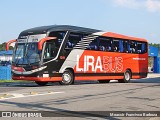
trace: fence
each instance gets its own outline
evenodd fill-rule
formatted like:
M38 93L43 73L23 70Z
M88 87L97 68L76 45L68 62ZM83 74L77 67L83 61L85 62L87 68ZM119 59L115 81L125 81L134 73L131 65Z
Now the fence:
M11 74L11 67L9 66L0 66L0 80L11 80L12 79Z

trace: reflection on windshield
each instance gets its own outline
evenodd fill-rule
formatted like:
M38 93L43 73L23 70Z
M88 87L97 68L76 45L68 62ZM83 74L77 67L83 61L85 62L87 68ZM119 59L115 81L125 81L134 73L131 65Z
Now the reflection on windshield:
M36 63L40 61L40 52L38 50L38 46L37 48L38 44L36 43L20 43L16 46L13 58L13 62L15 62L17 64L31 64Z

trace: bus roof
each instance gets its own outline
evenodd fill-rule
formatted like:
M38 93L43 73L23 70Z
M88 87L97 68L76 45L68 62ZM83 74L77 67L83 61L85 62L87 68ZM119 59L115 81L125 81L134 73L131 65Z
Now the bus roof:
M142 38L139 38L127 36L124 35L111 32L104 32L100 30L93 29L81 27L68 25L51 25L49 26L45 26L37 27L25 30L21 32L19 36L24 36L36 34L45 34L49 32L56 31L64 31L79 32L91 34L96 33L94 34L99 33L104 33L99 36L103 36L117 38L130 40L134 40L146 42L148 41Z
M134 40L138 41L147 42L147 40L142 38L133 37L124 35L111 32L107 32L101 35L103 36L110 37L117 38L130 40Z
M96 32L100 32L101 30L92 29L88 28L74 26L66 25L52 25L48 26L45 26L37 27L25 30L21 32L20 36L25 36L31 34L44 34L48 32L55 31L65 31L80 32L87 33L91 34Z

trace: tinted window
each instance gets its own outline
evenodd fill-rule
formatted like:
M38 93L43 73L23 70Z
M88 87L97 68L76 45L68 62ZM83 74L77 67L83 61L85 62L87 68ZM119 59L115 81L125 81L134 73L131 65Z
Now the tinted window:
M52 32L48 35L51 37L57 37L57 39L55 40L50 40L46 42L46 44L44 52L44 57L42 58L47 59L56 57L57 54L61 44L66 32L56 31Z
M123 51L124 53L128 53L129 52L129 48L130 50L128 43L129 45L129 41L123 40Z
M111 51L112 49L111 45L112 47L112 43L111 39L103 37L100 37L98 38L99 42L99 50L104 51Z
M103 36L99 37L92 41L87 48L87 50L93 50L108 51L114 52L129 53L141 54L147 52L147 43L143 42L140 42L132 40L115 39L111 40L113 39L106 37L101 37Z
M87 50L98 50L98 38L95 39L91 42L87 48Z
M69 38L68 36L68 40L65 47L66 51L68 49L73 49L73 48L78 42L82 40L83 36L83 34L75 33L70 33Z
M135 41L130 41L130 48L129 52L132 53L137 53L137 42Z
M138 54L142 54L147 52L147 43L141 42L137 42L137 52Z
M120 50L119 40L115 40L114 38L112 46L113 48L114 53L115 52L119 52Z
M44 58L47 59L56 57L57 53L59 49L59 45L58 41L54 40L53 40L46 42L46 44L44 54Z

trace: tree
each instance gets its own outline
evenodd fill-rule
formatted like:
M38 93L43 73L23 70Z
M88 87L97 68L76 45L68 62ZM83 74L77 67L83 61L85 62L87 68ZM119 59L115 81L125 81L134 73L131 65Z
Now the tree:
M0 45L0 51L5 50L6 50L6 43L5 42L1 44ZM9 50L13 50L13 47L11 46L9 46Z
M160 44L153 43L149 43L150 46L159 47Z

